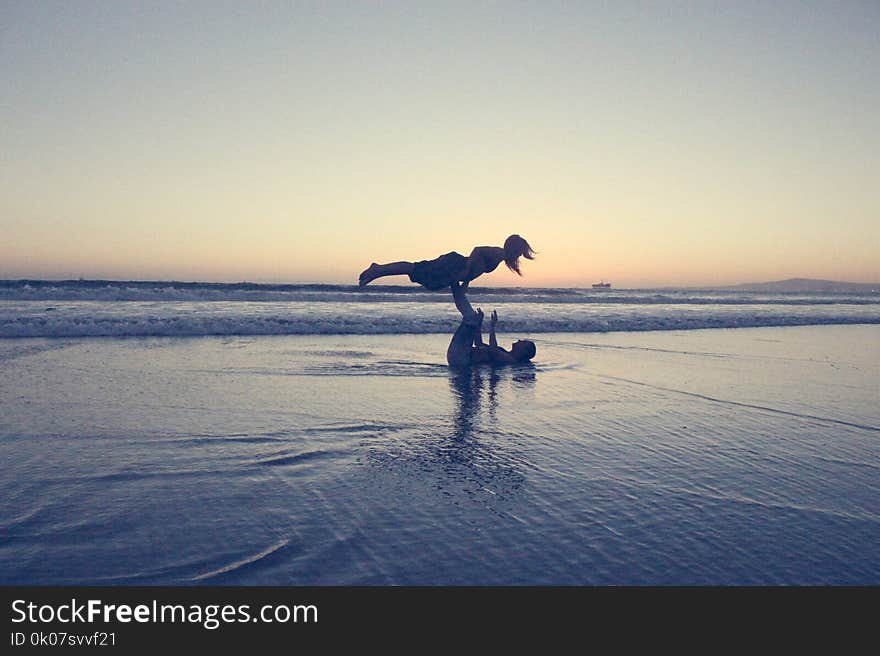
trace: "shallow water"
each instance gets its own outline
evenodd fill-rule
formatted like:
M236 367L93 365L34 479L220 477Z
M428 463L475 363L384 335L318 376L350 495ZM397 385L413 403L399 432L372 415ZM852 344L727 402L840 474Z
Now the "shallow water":
M430 335L52 339L0 339L0 584L879 584L880 569L880 326L820 326L672 332L534 335L539 354L534 366L453 374L443 364L447 336Z

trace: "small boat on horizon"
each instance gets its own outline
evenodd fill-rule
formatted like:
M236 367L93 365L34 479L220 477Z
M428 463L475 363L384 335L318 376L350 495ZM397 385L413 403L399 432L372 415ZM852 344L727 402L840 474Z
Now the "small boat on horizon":
M611 283L610 283L602 281L601 282L592 284L593 289L604 289L611 288Z

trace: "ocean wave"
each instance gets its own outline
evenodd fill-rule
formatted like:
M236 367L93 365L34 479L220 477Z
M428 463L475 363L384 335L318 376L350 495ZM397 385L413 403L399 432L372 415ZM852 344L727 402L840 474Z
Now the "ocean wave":
M375 316L350 315L329 320L325 317L307 316L180 316L148 317L136 316L72 317L60 315L52 315L45 317L0 317L0 338L155 337L171 337L275 335L418 334L451 333L458 324L455 319L445 315L382 318ZM869 323L880 324L880 313L866 314L787 314L783 313L737 314L707 312L698 314L674 313L648 315L557 317L532 315L510 316L503 321L503 333L510 334L630 332L635 331L676 330Z
M87 281L21 281L0 281L0 338L159 337L278 335L411 334L451 333L460 320L448 292L429 292L418 286L372 286L362 289L352 285ZM723 290L609 290L538 288L475 288L468 290L474 307L497 308L503 319L498 331L519 334L562 332L579 333L864 323L880 323L880 299L873 294L776 294Z
M450 292L430 292L416 285L402 286L378 285L361 288L353 285L307 284L153 282L0 280L0 301L201 302L385 303L396 302L419 303L449 303ZM782 305L875 305L880 303L880 296L873 294L799 293L775 293L722 290L597 290L578 288L507 288L470 287L469 294L471 300L485 298L497 303L530 303L676 305L746 305L756 303Z

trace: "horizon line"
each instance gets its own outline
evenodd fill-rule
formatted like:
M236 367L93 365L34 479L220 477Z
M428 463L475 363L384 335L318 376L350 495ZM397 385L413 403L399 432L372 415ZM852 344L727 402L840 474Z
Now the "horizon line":
M618 290L688 289L692 290L737 288L751 286L762 286L795 282L880 288L880 282L861 282L799 277L792 277L776 280L719 284L675 284L597 288L590 282L586 286L574 285L540 286L524 285L472 285L469 289L566 289L589 290L597 289ZM350 287L370 291L354 283L314 282L289 282L248 280L232 281L164 279L87 278L83 277L39 278L26 276L13 278L0 278L0 284L37 282L66 283L120 283L143 284L170 284L230 286L238 285ZM419 290L421 286L404 284L378 284L368 286L372 289L390 288Z

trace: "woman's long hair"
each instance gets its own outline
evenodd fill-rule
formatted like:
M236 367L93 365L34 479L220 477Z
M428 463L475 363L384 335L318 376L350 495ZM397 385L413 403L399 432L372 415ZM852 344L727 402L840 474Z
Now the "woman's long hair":
M516 234L508 237L505 241L503 248L505 254L504 259L507 267L516 273L521 276L522 274L519 267L519 258L524 257L531 260L534 259L535 252L524 238Z

